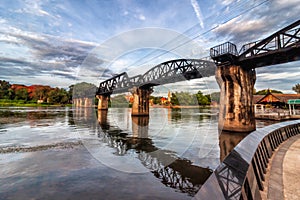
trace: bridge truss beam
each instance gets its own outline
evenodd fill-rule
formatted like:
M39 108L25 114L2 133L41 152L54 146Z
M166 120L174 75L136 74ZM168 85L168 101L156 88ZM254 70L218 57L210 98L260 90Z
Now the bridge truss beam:
M295 22L271 35L265 39L253 42L243 45L239 52L237 52L235 44L228 42L214 47L210 49L210 54L213 60L218 64L222 65L226 62L246 68L256 68L271 65L278 64L300 60L300 20Z
M179 59L177 60L173 60L162 63L154 67L142 75L138 75L133 77L129 77L126 72L117 75L105 81L101 82L97 91L97 95L108 95L126 92L130 89L134 87L143 88L149 88L153 86L161 85L171 83L188 80L205 77L213 76L215 72L215 65L212 61L197 59Z

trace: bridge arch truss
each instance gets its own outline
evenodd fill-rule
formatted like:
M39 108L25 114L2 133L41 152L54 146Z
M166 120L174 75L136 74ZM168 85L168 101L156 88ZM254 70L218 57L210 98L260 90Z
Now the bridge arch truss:
M99 87L97 91L97 95L107 95L119 93L126 92L133 87L149 87L171 83L205 77L213 76L216 68L214 63L212 61L199 59L177 59L164 62L152 68L142 75L138 75L133 77L129 77L127 73L124 72L113 77L100 83Z

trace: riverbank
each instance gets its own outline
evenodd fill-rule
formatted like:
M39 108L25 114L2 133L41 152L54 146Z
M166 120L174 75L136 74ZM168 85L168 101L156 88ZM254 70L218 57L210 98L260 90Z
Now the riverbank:
M43 103L37 103L32 101L18 100L14 100L0 99L0 107L66 107L64 106L72 107L72 104L61 104Z
M168 105L170 106L164 105L152 105L149 107L154 108L173 108L177 109L178 107L178 109L185 108L218 108L218 106L206 105L197 105L193 106L177 105L172 106Z
M80 145L83 145L81 141L76 141L78 142L62 142L58 143L41 145L30 147L24 147L20 146L14 147L16 146L10 147L6 147L4 148L0 147L0 154L7 153L25 152L30 152L41 151L51 149L64 149L73 148Z
M281 115L277 113L269 113L265 114L259 114L255 115L255 117L256 119L267 120L281 121L292 120L300 119L300 115Z
M263 111L256 111L255 114L255 118L258 119L269 120L280 121L291 120L300 119L300 114L299 110L295 110L294 112L296 113L291 114L289 110L287 109L279 109L276 108L272 109L267 109Z

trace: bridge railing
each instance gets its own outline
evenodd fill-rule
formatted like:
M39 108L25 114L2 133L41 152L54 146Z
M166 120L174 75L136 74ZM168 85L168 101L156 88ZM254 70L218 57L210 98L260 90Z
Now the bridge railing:
M274 151L282 142L295 135L300 134L300 120L289 121L276 124L260 129L251 133L238 144L217 168L195 196L195 199L261 199L261 195L259 191L264 189L263 181L265 180L265 173L270 159Z
M297 42L299 46L300 26L300 19L292 24L282 29L268 37L262 40L244 45L240 51L240 59L241 59L258 55L263 54L282 49L290 47L297 44Z
M248 43L243 45L240 50L239 53L240 55L246 51L254 46L259 42L262 40L258 40L258 41Z
M236 56L238 56L238 54L237 50L236 45L230 42L226 42L226 43L221 44L211 48L210 51L210 55L212 59L213 57L213 59L219 56L225 55L226 54L230 54Z

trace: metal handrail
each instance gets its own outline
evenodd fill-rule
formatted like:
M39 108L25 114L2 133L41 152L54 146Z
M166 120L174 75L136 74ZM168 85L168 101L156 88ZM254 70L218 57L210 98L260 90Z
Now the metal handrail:
M210 50L210 54L211 58L215 58L222 55L229 54L236 56L238 56L238 54L237 50L236 45L230 42L226 42L226 43L221 44L211 48Z
M240 142L224 160L217 168L195 196L195 199L262 199L259 191L264 189L263 181L265 180L265 175L269 160L272 156L273 152L282 142L295 135L300 134L300 120L293 121L290 121L274 124L257 130L251 133Z

